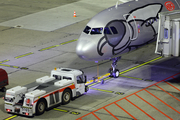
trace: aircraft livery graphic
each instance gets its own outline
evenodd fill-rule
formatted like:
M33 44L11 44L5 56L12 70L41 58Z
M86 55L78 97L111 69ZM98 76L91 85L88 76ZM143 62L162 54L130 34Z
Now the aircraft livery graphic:
M180 1L174 0L169 1L165 0L137 0L133 1L114 6L104 10L93 17L88 23L78 40L76 51L77 55L81 58L85 60L94 61L99 61L103 60L112 59L113 60L111 73L115 75L111 76L117 77L119 70L116 69L116 64L119 59L118 55L128 52L141 46L149 43L157 39L159 19L158 14L161 12L172 11L180 9Z

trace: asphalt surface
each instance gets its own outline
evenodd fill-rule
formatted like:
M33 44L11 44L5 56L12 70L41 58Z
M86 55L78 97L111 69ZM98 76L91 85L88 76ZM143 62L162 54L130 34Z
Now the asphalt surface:
M112 1L107 0L92 2L89 0L70 0L59 1L57 0L38 0L34 1L26 0L8 0L6 1L0 1L0 37L0 66L8 72L9 84L6 89L19 85L23 86L36 80L36 79L46 75L50 75L50 71L56 67L66 67L78 69L82 69L88 77L88 81L91 81L94 77L106 75L112 61L102 61L97 64L96 63L82 60L75 54L76 42L91 17L104 9L116 4L116 0ZM120 69L121 73L120 77L115 79L114 78L104 77L104 84L98 83L89 85L90 89L88 92L72 101L66 105L61 105L46 111L43 115L30 118L6 113L4 109L4 103L3 99L0 99L0 110L1 119L6 119L21 120L32 119L39 120L43 119L48 120L57 120L61 119L68 120L73 120L77 119L90 120L103 119L101 120L118 119L128 120L137 119L142 120L147 119L167 120L171 119L178 120L180 112L180 106L179 104L180 98L179 94L180 90L179 71L180 73L180 61L179 57L161 57L155 54L155 42L137 49L127 54L123 54L121 59L118 63L118 69ZM0 92L0 98L4 96L4 92ZM73 17L74 10L76 11L77 17ZM98 67L99 72L96 71Z

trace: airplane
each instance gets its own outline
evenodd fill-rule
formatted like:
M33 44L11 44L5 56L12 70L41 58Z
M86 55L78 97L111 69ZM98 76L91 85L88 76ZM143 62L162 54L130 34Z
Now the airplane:
M119 57L121 54L126 53L139 47L149 43L157 39L159 18L158 15L161 12L180 10L180 0L128 0L128 2L122 4L118 4L118 0L116 5L102 11L93 17L87 24L84 30L81 34L77 42L76 51L77 55L81 58L88 61L96 61L107 60L109 59L113 61L111 65L112 66L109 70L110 76L116 78L119 76L119 70L116 68L118 60L122 57Z

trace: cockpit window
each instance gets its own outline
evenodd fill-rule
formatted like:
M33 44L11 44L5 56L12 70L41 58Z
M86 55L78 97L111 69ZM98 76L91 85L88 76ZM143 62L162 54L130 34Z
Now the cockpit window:
M86 34L90 34L89 33L91 29L89 26L86 26L86 27L83 32L85 32Z
M103 27L99 28L94 28L90 29L92 28L88 26L87 25L83 32L85 32L87 34L91 33L89 34L93 35L98 34L102 34L103 32ZM105 27L104 30L104 34L112 35L112 32L114 34L118 34L118 33L117 29L113 26L112 25L109 29L109 27ZM111 29L111 30L110 31L110 29Z
M108 34L111 35L112 34L108 27L105 27L104 30L104 34Z
M112 32L114 33L112 34L118 34L118 33L115 27L112 26L110 27Z
M92 28L90 35L91 34L102 34L103 28Z

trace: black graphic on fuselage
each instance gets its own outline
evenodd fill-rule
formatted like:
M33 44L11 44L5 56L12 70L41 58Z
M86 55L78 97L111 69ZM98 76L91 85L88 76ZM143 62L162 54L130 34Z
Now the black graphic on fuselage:
M100 56L103 56L103 47L107 44L112 47L112 55L116 55L124 52L125 51L129 51L133 49L135 49L150 42L151 41L155 40L156 36L157 36L157 32L154 27L153 24L156 22L158 22L158 13L160 13L162 11L163 5L159 3L155 3L153 4L149 4L135 9L129 12L129 15L126 16L126 20L114 20L109 22L105 27L106 28L110 28L113 33L113 34L105 32L104 31L104 35L99 41L97 47L97 51ZM134 13L134 12L147 7L151 6L152 5L156 6L158 10L153 16L153 17L151 16L144 20L145 19L139 19L138 17L131 20L127 20L130 19L130 15ZM131 39L136 35L138 31L138 38L137 38L134 40ZM116 30L113 31L111 27L114 26L115 26ZM136 23L139 26L135 26ZM130 31L132 32L130 35Z

